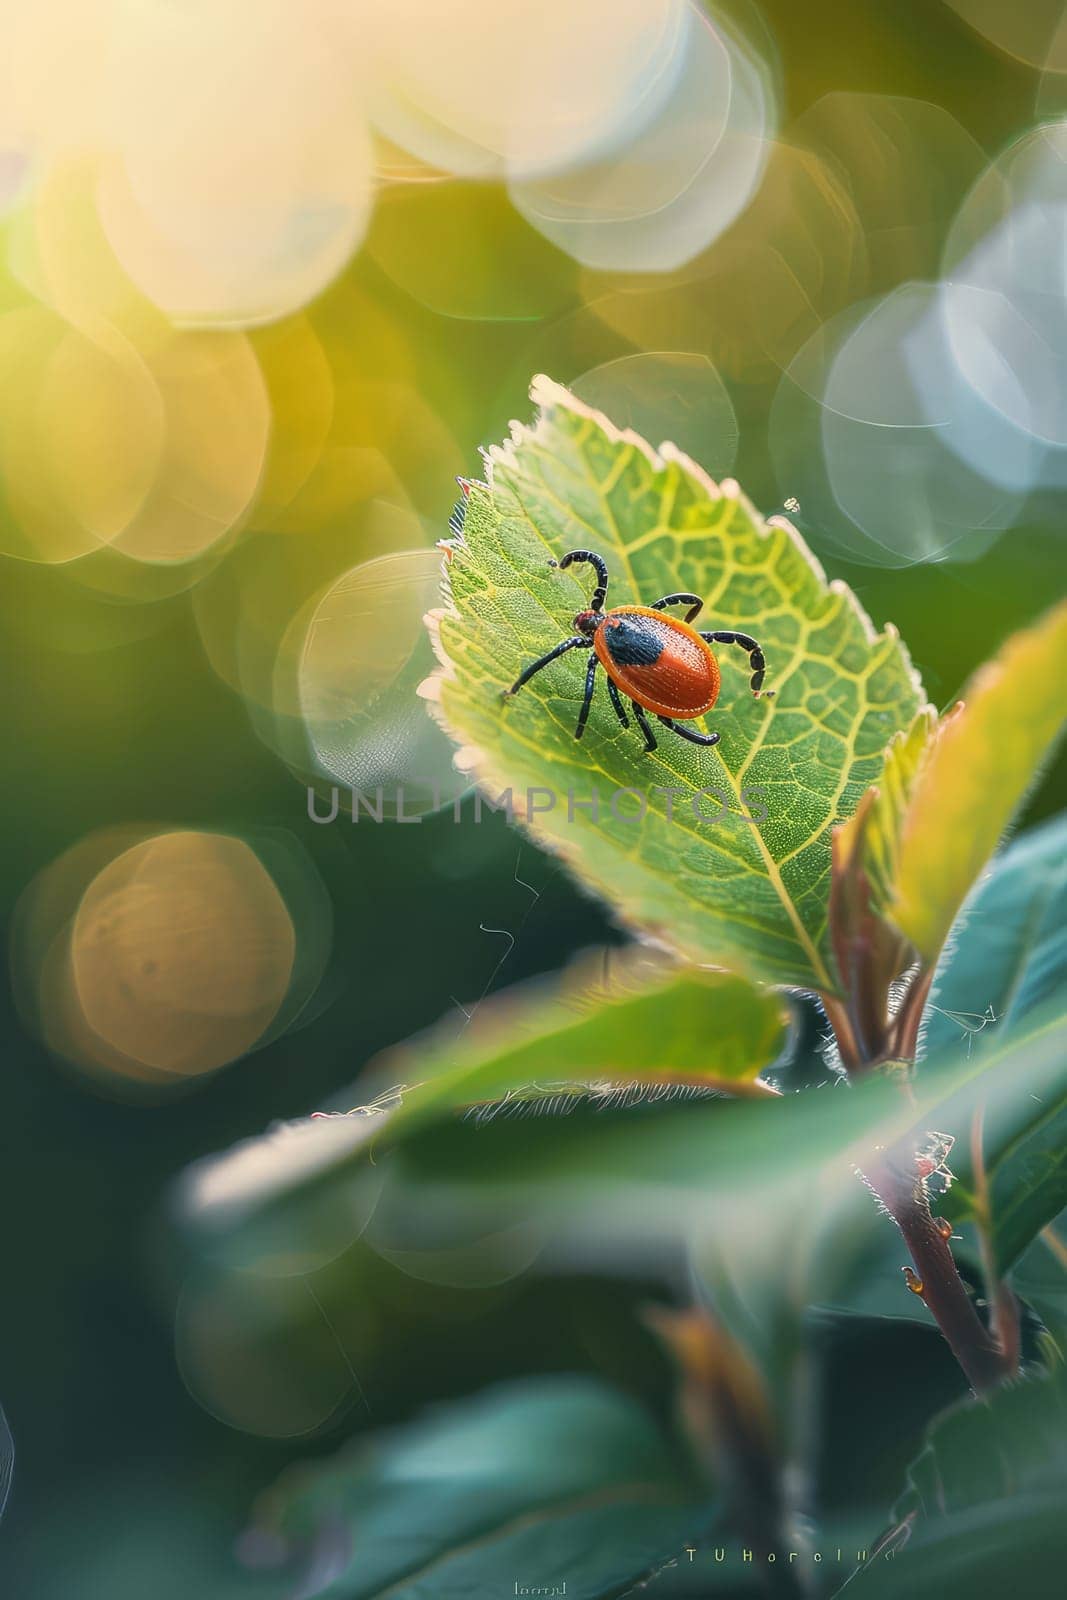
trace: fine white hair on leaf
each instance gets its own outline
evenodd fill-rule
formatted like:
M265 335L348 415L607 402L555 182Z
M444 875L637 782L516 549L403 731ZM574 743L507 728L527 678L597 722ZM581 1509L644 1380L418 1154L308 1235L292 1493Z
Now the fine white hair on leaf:
M481 1124L503 1117L553 1117L573 1114L575 1110L614 1111L667 1101L686 1101L722 1098L724 1093L716 1088L693 1084L632 1081L628 1083L597 1082L565 1083L510 1090L499 1099L467 1107L462 1114L465 1119Z

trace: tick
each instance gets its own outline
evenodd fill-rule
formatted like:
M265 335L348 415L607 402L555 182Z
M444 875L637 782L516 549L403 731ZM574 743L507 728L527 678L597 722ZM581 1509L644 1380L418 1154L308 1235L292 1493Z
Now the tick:
M583 737L595 686L598 665L604 667L611 704L623 728L630 726L621 696L627 697L645 744L645 753L652 753L658 745L645 712L652 712L663 725L685 740L701 746L713 746L721 739L718 732L707 734L679 725L703 715L715 705L720 690L720 673L712 643L736 645L747 652L752 672L750 685L753 695L769 697L775 691L761 691L767 663L760 645L749 635L734 631L699 632L690 625L704 606L701 597L687 592L669 593L648 607L627 604L604 611L609 579L604 558L590 550L573 550L549 565L562 571L574 564L588 564L596 571L597 583L588 608L577 613L572 624L577 631L523 670L503 697L513 696L538 672L571 649L593 649L586 673L584 693L574 738ZM671 605L686 605L684 621L664 613Z

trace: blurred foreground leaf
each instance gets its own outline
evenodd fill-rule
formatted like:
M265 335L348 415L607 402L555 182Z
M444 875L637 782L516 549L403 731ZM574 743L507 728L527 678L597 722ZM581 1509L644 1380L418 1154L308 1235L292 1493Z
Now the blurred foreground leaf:
M354 1447L321 1464L291 1470L261 1502L255 1522L260 1532L281 1538L292 1557L303 1555L318 1577L313 1591L319 1600L422 1600L430 1595L495 1600L526 1585L577 1600L596 1600L628 1589L698 1536L712 1515L705 1496L637 1403L593 1380L563 1377L502 1386Z
M469 1122L438 1127L398 1148L393 1179L412 1183L412 1204L495 1205L505 1195L516 1208L535 1207L575 1224L585 1207L601 1226L635 1230L678 1223L684 1192L743 1207L746 1194L764 1196L803 1181L820 1206L870 1156L873 1146L911 1138L923 1144L932 1129L955 1138L949 1163L959 1179L937 1204L946 1217L958 1221L973 1215L973 1182L968 1143L976 1114L983 1118L985 1160L992 1193L997 1261L1005 1268L1064 1205L1062 1164L1044 1160L1049 1128L1060 1140L1067 1099L1067 1016L1059 1013L1023 1036L968 1062L965 1057L916 1084L914 1104L906 1101L895 1084L878 1081L784 1097L763 1104L703 1103L640 1107L628 1112L507 1119L488 1129ZM793 1197L776 1226L793 1226Z
M1036 1600L1062 1593L1064 1553L1063 1495L1067 1477L1067 1380L1062 1366L1046 1376L1032 1377L997 1391L986 1402L968 1401L946 1414L931 1430L927 1444L910 1468L908 1489L894 1511L895 1530L881 1555L876 1554L848 1591L861 1596L937 1595L940 1600L973 1600L977 1596L1014 1591Z
M362 1212L372 1203L366 1192L388 1150L424 1128L473 1107L567 1103L591 1089L611 1104L614 1091L678 1087L699 1091L719 1089L736 1096L771 1096L757 1078L781 1054L786 1038L786 1012L778 996L734 974L678 967L635 949L606 963L607 953L577 962L558 983L537 981L482 1004L462 1032L452 1016L434 1030L380 1057L372 1076L385 1092L358 1112L289 1126L237 1147L229 1156L194 1167L189 1183L195 1209L214 1229L244 1228L258 1237L255 1253L294 1245L294 1229L274 1215L295 1192L315 1229L326 1226L331 1204L323 1194L333 1173L361 1171L364 1193L356 1203ZM345 1210L352 1213L354 1196L348 1194Z
M436 619L441 670L423 689L461 749L457 760L495 801L509 789L536 838L613 905L622 920L699 963L739 966L768 981L827 991L835 988L826 935L831 828L852 813L866 786L877 780L889 738L909 725L921 701L919 685L895 630L877 635L849 588L828 582L794 529L780 519L765 525L733 481L718 487L669 444L656 453L636 435L619 431L556 384L538 377L530 393L541 410L533 428L513 426L511 441L488 452L488 485L470 485L463 536L453 544L447 575L450 604ZM572 617L589 602L587 571L553 572L548 560L576 547L591 547L605 557L612 578L608 604L649 603L671 591L690 590L706 597L700 627L744 629L762 643L776 700L752 700L747 661L736 648L722 647L723 694L707 722L723 736L715 749L697 750L663 729L657 752L647 758L633 728L621 730L605 694L597 694L583 743L573 737L587 659L564 656L505 706L499 698L524 665L573 632Z
M964 692L963 705L941 723L916 774L902 828L894 897L889 909L892 920L928 961L936 960L958 912L1063 726L1063 682L1067 674L1067 604L1063 604L1009 640L999 654L981 668Z
M972 1121L980 1108L984 1117L986 1161L992 1185L999 1260L1006 1264L1062 1206L1057 1171L1034 1168L1010 1205L1000 1206L1001 1186L1067 1102L1067 1016L1040 1019L1026 1035L968 1060L964 1054L916 1082L911 1100L890 1077L869 1078L854 1084L749 1102L716 1099L660 1100L620 1108L619 1102L572 1094L531 1103L503 1115L491 1105L478 1117L392 1123L389 1110L297 1125L198 1164L186 1176L183 1196L186 1219L203 1244L242 1256L257 1253L261 1236L315 1234L332 1217L351 1209L360 1184L370 1177L389 1186L391 1207L439 1216L450 1208L498 1219L504 1215L545 1215L573 1229L590 1222L604 1239L614 1231L635 1250L644 1236L709 1227L758 1200L766 1208L780 1195L780 1216L768 1214L768 1229L794 1227L806 1197L823 1208L836 1190L847 1193L874 1146L912 1137L921 1143L932 1128L956 1138L951 1164L961 1177L942 1202L947 1217L969 1216L973 1198L967 1151Z

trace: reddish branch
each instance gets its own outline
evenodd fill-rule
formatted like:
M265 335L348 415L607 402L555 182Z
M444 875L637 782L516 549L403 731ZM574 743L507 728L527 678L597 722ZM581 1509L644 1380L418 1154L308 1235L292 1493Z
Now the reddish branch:
M920 1027L933 976L933 963L916 964L897 1007L890 1007L890 992L918 954L876 908L866 865L867 832L872 822L876 790L869 790L848 829L835 829L829 909L831 937L842 993L822 998L847 1073L856 1078L884 1064L911 1065L917 1053ZM1017 1339L1012 1336L1013 1317L995 1282L990 1285L993 1331L984 1326L959 1275L946 1235L930 1213L926 1179L913 1144L904 1143L880 1155L866 1172L867 1180L899 1227L914 1265L907 1283L926 1303L974 1390L980 1394L992 1388L1017 1365ZM910 1093L906 1074L901 1081Z
M975 1392L981 1395L994 1387L1009 1373L1011 1358L982 1323L961 1280L946 1237L932 1215L923 1179L913 1153L897 1150L867 1170L867 1179L899 1226L918 1275L915 1289L926 1303Z

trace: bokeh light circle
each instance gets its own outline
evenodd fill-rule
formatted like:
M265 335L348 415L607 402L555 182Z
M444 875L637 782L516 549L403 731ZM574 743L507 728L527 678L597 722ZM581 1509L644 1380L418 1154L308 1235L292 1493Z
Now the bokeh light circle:
M904 281L933 279L938 272L947 223L987 161L977 141L943 105L906 96L836 90L822 97L800 115L787 130L790 140L810 150L834 170L845 187L863 229L867 253L868 293L885 292Z
M590 309L634 345L650 350L684 350L704 353L729 379L748 386L776 380L800 346L823 321L866 292L867 254L863 229L844 182L831 164L808 150L779 141L770 146L765 174L753 201L717 241L674 274L640 276L612 274L612 288L605 293L603 274L587 274Z
M304 628L298 663L300 708L318 778L356 792L390 816L427 814L461 795L470 784L452 766L452 746L415 691L433 668L434 658L424 620L426 612L441 605L442 557L437 549L421 549L384 555L359 565L337 580L313 607Z
M707 356L690 352L659 351L623 356L595 367L569 385L579 398L609 417L617 427L630 427L655 446L669 440L715 477L728 476L736 460L739 438L737 417L728 390Z
M1026 0L1022 5L1009 5L1003 0L946 0L946 4L991 45L1025 65L1051 73L1067 74L1067 33L1064 0Z
M256 848L230 834L121 828L90 835L38 874L20 899L12 931L12 968L16 998L23 1018L57 1056L84 1070L108 1091L121 1092L124 1085L155 1093L172 1090L240 1058L294 1024L322 979L331 943L331 909L315 869L296 841L281 833L263 835Z
M27 304L0 315L0 364L5 376L0 401L0 476L5 504L0 509L0 548L7 555L50 564L69 562L125 535L147 502L167 443L164 404L157 382L136 351L116 334L104 344L91 340L44 306Z
M316 1431L359 1393L344 1347L304 1278L266 1278L218 1269L204 1269L192 1275L183 1286L175 1312L175 1356L182 1380L197 1403L219 1420L239 1430L267 1438L290 1438Z
M177 7L158 0L125 5L116 33L108 84L111 157L101 169L97 198L104 230L123 268L153 302L179 323L248 325L276 318L310 301L340 271L362 238L370 212L374 151L351 71L330 47L313 17L279 0L222 0L213 6Z
M984 468L995 481L1028 485L1063 486L1067 481L1067 121L1048 123L1021 138L983 174L955 219L945 251L942 309L951 353L957 368L990 417L989 437L983 441Z
M580 8L562 0L453 0L447 5L382 5L373 0L326 0L335 25L362 66L372 120L390 140L434 166L465 177L519 176L561 169L615 143L626 124L647 120L667 91L688 18L686 0L633 0L621 9L613 0L586 0Z
M831 543L853 560L876 566L901 567L932 560L974 559L1017 517L1021 497L994 486L962 458L957 438L977 426L973 397L955 375L940 325L938 286L907 283L885 297L839 314L806 343L783 376L770 415L769 441L781 495L799 501L804 531L817 545Z
M149 351L145 361L162 395L164 411L164 447L159 472L140 515L112 542L115 549L144 563L178 566L204 554L242 522L253 504L264 467L271 428L271 414L263 375L247 337L234 331L177 330Z
M776 114L768 71L738 35L715 22L694 4L690 7L682 58L671 87L653 117L632 122L629 138L604 158L545 177L511 182L508 190L516 207L539 232L584 265L592 268L637 272L670 271L692 259L722 233L751 200L764 170L768 139L775 131Z
M7 380L0 401L0 550L24 559L55 564L88 557L84 581L127 598L150 600L189 586L196 572L155 579L136 568L190 568L212 554L245 521L263 477L272 425L271 405L262 370L247 336L235 330L175 329L133 290L99 231L89 203L93 163L76 162L50 172L15 221L11 242L17 275L34 299L19 290L12 308L0 312L0 352Z
M241 839L186 831L159 836L122 854L94 879L80 904L72 930L72 968L77 995L87 1022L107 1043L156 1070L183 1073L211 1070L246 1053L265 1031L284 1000L295 958L295 931L283 899L254 852Z

